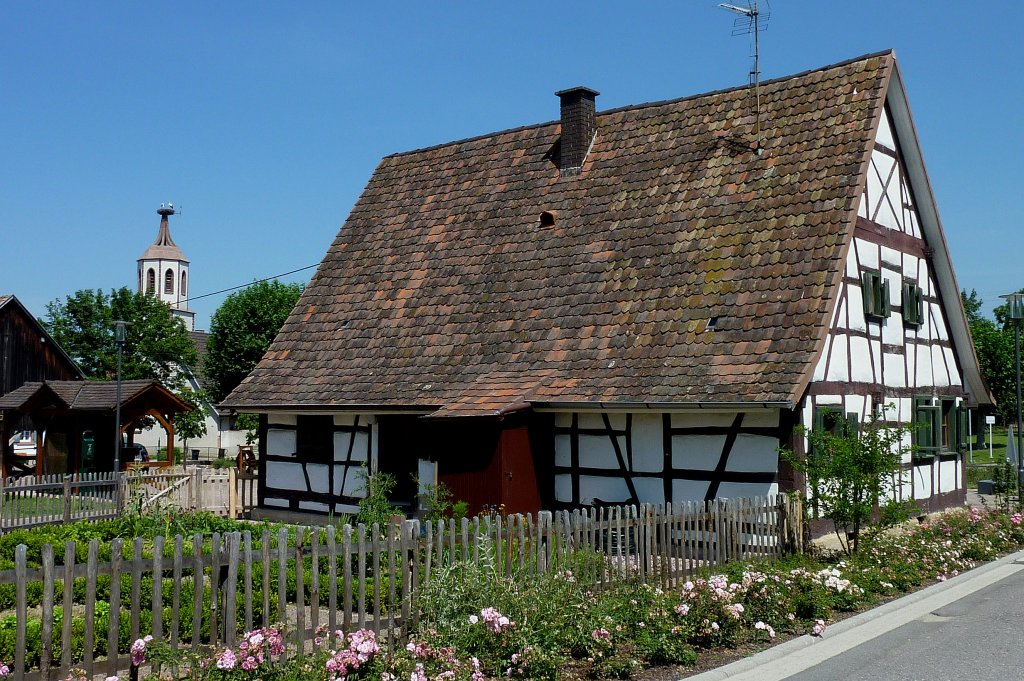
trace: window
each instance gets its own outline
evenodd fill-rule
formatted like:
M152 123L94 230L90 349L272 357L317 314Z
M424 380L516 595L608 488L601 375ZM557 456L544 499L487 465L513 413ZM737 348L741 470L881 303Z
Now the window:
M172 269L167 269L165 274L164 289L164 294L172 294L174 289L174 274Z
M958 405L956 398L944 398L937 400L930 397L916 397L914 401L914 420L912 430L915 447L914 457L918 459L926 459L941 454L966 451L969 410L965 405Z
M333 416L303 416L299 415L296 422L296 455L300 460L310 462L329 463L333 462L334 448L333 438L334 434Z
M149 268L147 272L147 276L146 293L153 293L155 290L155 281L156 281L154 268Z
M180 295L183 297L187 296L187 272L182 272L180 279Z
M864 310L866 316L880 319L887 318L891 315L891 308L889 286L888 281L884 279L879 271L866 271L862 275Z
M859 419L857 413L849 412L844 415L838 406L820 406L815 409L813 430L826 430L836 436L842 437L859 433Z
M909 281L904 281L902 287L902 310L904 325L909 326L918 327L922 325L924 321L923 298L922 289L913 282Z

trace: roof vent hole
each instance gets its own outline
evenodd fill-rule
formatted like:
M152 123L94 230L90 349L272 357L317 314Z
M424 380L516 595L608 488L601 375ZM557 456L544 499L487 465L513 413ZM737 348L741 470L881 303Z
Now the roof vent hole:
M554 225L556 221L557 217L557 213L554 211L543 211L540 216L540 225L549 227Z
M718 322L718 317L711 317L708 322L705 331L714 331Z

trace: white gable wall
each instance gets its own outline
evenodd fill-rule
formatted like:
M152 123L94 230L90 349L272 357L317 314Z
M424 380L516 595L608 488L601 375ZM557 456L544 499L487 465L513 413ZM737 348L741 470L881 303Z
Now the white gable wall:
M966 395L961 367L954 347L944 299L929 260L935 252L923 237L911 182L899 152L900 146L887 111L879 128L870 161L866 186L860 203L854 241L849 252L836 315L803 405L801 420L806 427L813 427L815 410L826 405L835 406L864 424L881 402L899 407L887 417L904 424L913 423L913 397L928 396L935 400L952 399L960 406ZM903 496L924 500L962 490L962 461L953 451L933 459L924 460L907 455L904 460ZM883 319L865 314L862 274L877 271L888 284L892 314ZM922 290L924 319L920 326L904 322L903 282L912 282ZM959 307L959 298L950 303Z

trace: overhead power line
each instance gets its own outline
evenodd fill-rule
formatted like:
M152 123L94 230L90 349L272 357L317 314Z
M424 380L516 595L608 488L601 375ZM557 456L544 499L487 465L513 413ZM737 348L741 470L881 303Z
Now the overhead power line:
M187 301L191 301L214 296L240 289L246 288L255 284L268 281L292 274L315 268L318 264L308 266L263 278L241 285L231 287L217 291L187 298Z

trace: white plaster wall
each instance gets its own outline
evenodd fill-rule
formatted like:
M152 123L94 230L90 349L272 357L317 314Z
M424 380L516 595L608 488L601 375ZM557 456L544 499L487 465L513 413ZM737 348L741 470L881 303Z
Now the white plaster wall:
M861 272L867 269L874 270L879 270L880 266L878 246L869 242L859 239L855 239L854 242L855 247L852 251L853 256L859 264L857 272L857 278L859 281Z
M358 466L367 461L368 450L373 455L377 432L374 416L360 414L358 418L358 424L371 427L371 433L357 432L351 454L352 466L345 463L352 434L344 432L334 432L334 486L331 490L331 464L306 463L311 489L318 493L328 493L356 497L362 496L364 492L358 473ZM296 448L296 433L294 429L298 417L294 414L270 414L268 418L266 450L269 455L294 457ZM307 487L301 463L268 461L266 467L267 487L272 488L305 491ZM337 414L333 416L334 426L352 426L356 421L357 416L352 414ZM304 500L299 505L302 510L330 511L326 504ZM288 502L280 500L275 501L268 497L265 502L268 506L288 507ZM288 430L275 426L290 426Z
M662 480L653 478L634 478L633 482L639 498L644 503L663 505L666 501L664 492L664 488Z
M627 499L631 496L624 479L620 477L610 477L580 476L580 500L582 505L590 505L595 498L611 502L619 502ZM647 499L640 498L643 504Z
M572 501L572 476L568 474L559 474L555 476L555 496L556 500L567 503Z
M361 497L365 496L365 491L363 481L359 474L359 469L350 466L347 474L343 471L336 471L335 478L334 493L338 495L353 497Z
M885 381L886 386L900 388L906 386L906 380L904 356L893 353L885 353L883 360L884 364L883 368Z
M563 467L567 467L571 465L571 437L567 434L556 434L554 443L555 449L554 461L556 466Z
M838 335L833 337L831 345L831 354L826 376L826 381L838 381L845 382L850 380L850 370L847 346L848 344L848 337L843 335Z
M696 412L689 412L673 413L670 417L672 427L676 429L712 427L730 427L735 417L735 413L729 412L719 412L700 411Z
M584 467L611 469L620 468L610 436L581 436L579 438L579 451L580 465ZM622 437L616 437L621 451L625 460L625 444Z
M297 490L306 491L305 478L302 469L302 465L298 463L292 463L273 461L267 461L266 466L267 486L278 489Z
M848 320L849 328L854 330L863 332L867 330L867 324L862 303L862 287L858 285L850 285L848 293L848 300L855 302L852 304L848 304L849 316Z
M664 465L663 415L658 413L641 413L632 415L631 429L632 473L661 473ZM726 434L679 434L672 437L671 467L676 470L715 471L727 438ZM728 471L776 473L778 438L740 432L734 442L728 462ZM622 475L596 476L581 475L579 480L580 502L587 505L596 497L609 502L629 498L628 488ZM608 436L579 435L579 464L587 468L601 468L613 473L621 469ZM736 417L736 413L718 412L671 413L670 420L673 429L731 427ZM663 479L634 476L633 482L642 503L665 503ZM674 501L703 500L709 481L675 480L672 485ZM778 410L758 410L745 413L741 428L778 428L780 415ZM558 434L555 439L555 465L565 467L571 466L570 434ZM568 472L555 475L555 496L558 501L572 501L572 477ZM578 424L581 429L605 429L601 414L579 414ZM569 427L572 422L571 414L558 413L555 417L556 426ZM625 414L612 414L610 418L614 429L625 429ZM624 455L628 444L625 436L617 436ZM730 496L720 489L720 496Z
M932 484L932 471L930 465L913 466L913 473L914 499L926 499L933 495Z
M741 425L746 428L760 427L767 428L773 428L778 427L780 420L780 414L779 410L771 410L765 409L746 412Z
M874 379L873 361L871 344L867 338L856 336L849 336L851 364L851 380L858 382L872 382Z
M939 469L939 492L949 492L955 490L959 486L960 480L960 462L956 460L950 461L942 461L938 463Z
M829 335L826 339L822 353L815 367L812 377L812 382L819 382L825 380L825 369L827 364L826 359L830 357L833 337Z
M675 435L672 439L672 465L674 469L714 470L718 463L726 439L724 435Z
M268 428L267 435L266 454L273 456L294 456L296 449L296 433L292 430L283 430Z
M673 497L673 502L681 502L693 500L703 500L709 488L709 482L700 480L674 480L672 485Z
M297 422L297 416L294 414L288 414L274 413L267 416L268 427L275 425L286 425L295 426Z
M327 464L316 464L310 463L305 465L309 478L310 487L313 492L327 494L331 492L330 488L329 467Z
M846 395L843 400L844 412L857 414L862 423L867 412L865 408L866 398L858 395Z
M896 145L892 131L887 115L882 115L878 130L876 134L876 141L891 150L896 150Z
M346 462L349 455L349 446L352 439L352 434L344 432L336 432L334 435L334 460L337 464ZM351 461L355 463L365 463L367 460L367 453L369 446L370 438L365 432L357 432L355 435L355 440L352 444L351 455Z
M736 438L727 463L727 471L753 472L772 471L777 470L777 451L780 443L776 438L744 433L740 433Z
M778 487L777 483L752 483L722 482L719 488L717 498L729 498L752 497L774 494L778 492Z
M661 414L634 414L632 421L632 438L633 470L643 472L661 472L665 465L662 418ZM660 496L664 498L664 492L660 491Z
M895 276L895 273L902 272L903 263L902 252L898 250L884 246L880 246L881 260L884 266L884 271ZM900 303L901 290L893 287L892 292L893 304L896 305ZM898 278L894 283L899 283ZM890 286L895 285L891 281Z

